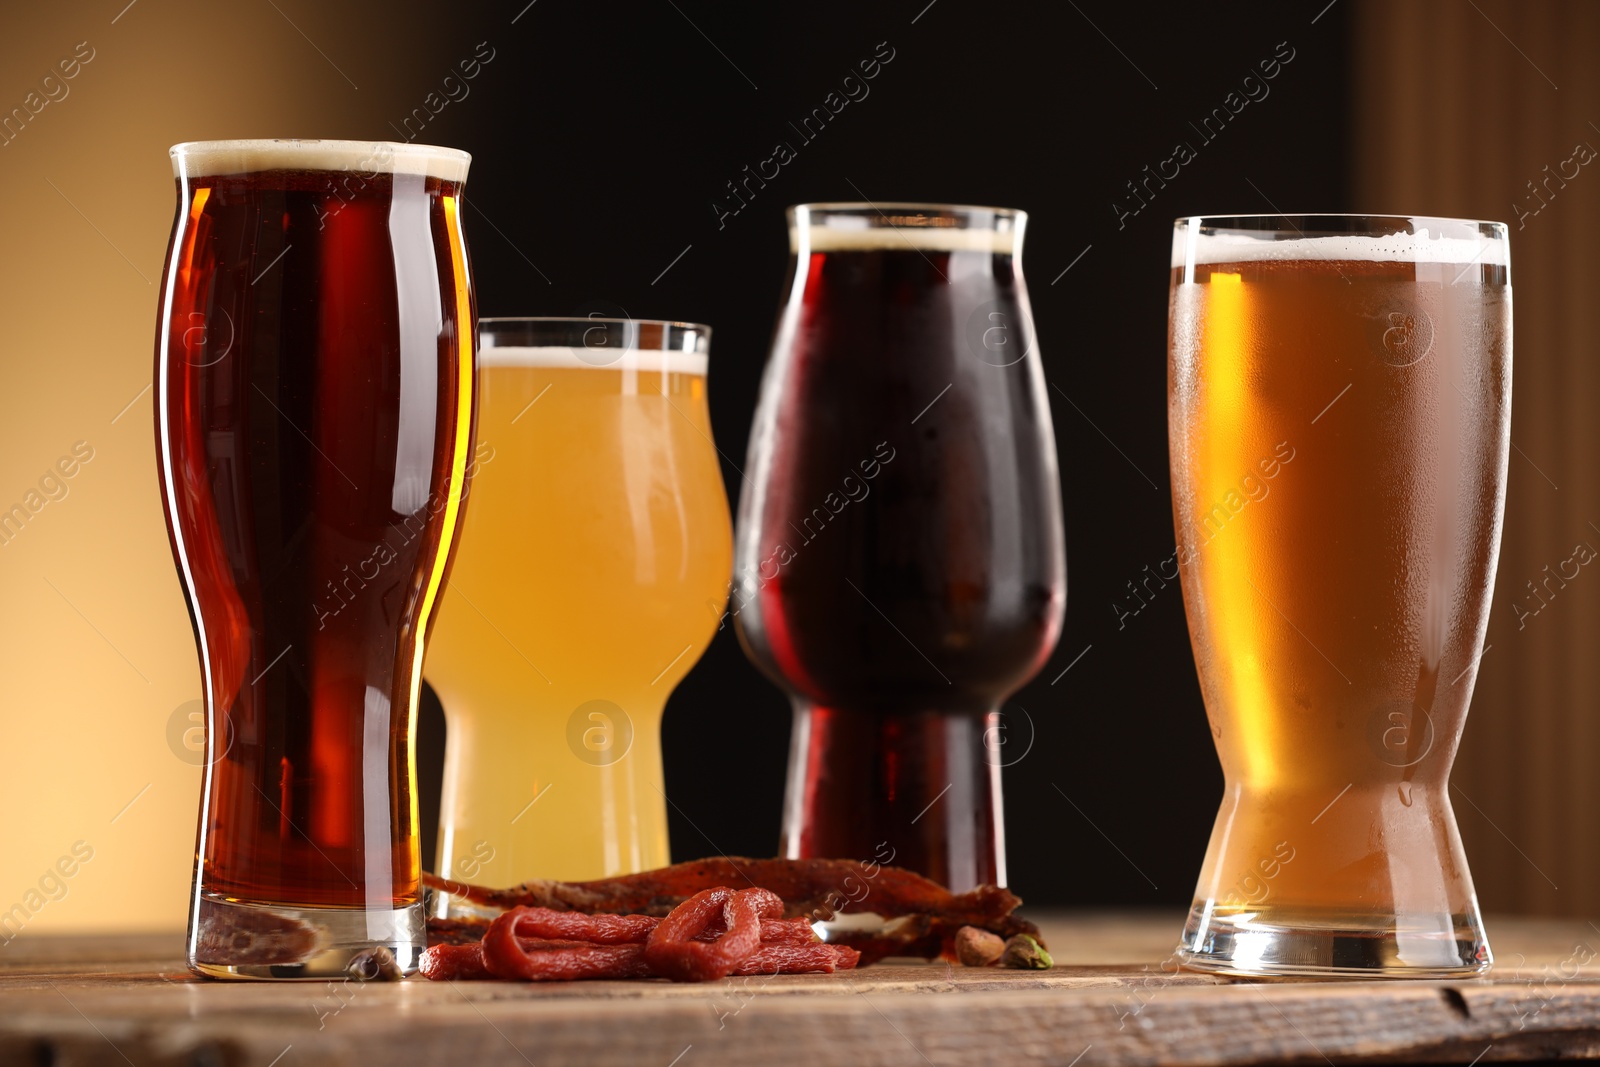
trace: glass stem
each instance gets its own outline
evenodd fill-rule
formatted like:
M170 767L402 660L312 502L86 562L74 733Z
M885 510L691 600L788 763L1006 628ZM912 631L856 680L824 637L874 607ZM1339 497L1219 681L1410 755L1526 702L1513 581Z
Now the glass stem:
M1006 884L1005 849L999 763L985 743L989 730L999 730L999 711L960 714L941 712L881 714L795 702L781 854L788 857L868 860L918 871L960 893L979 884Z

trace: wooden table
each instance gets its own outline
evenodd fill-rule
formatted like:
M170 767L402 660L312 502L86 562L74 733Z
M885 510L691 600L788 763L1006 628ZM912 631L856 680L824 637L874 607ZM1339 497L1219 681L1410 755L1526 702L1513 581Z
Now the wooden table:
M1500 963L1491 978L1456 982L1239 982L1163 969L1182 919L1174 914L1074 913L1042 916L1058 967L1047 972L977 970L945 965L881 965L851 973L734 980L705 986L612 982L540 985L501 983L229 983L194 979L182 968L180 936L22 937L0 949L0 1063L298 1067L309 1064L471 1064L698 1067L726 1064L944 1067L957 1064L1033 1065L1480 1062L1600 1055L1600 929L1583 922L1500 919L1489 924Z

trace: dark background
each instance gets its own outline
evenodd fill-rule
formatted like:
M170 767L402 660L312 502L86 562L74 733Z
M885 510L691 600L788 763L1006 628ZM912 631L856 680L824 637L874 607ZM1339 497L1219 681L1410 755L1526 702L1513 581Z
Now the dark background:
M572 315L596 310L712 324L711 416L719 449L741 465L787 264L786 205L822 199L1000 204L1030 212L1024 255L1058 442L1068 550L1068 600L1064 636L1045 670L1003 706L1009 726L1005 787L1011 885L1036 905L1187 904L1222 789L1200 698L1176 582L1159 591L1138 614L1127 587L1174 552L1165 424L1166 285L1174 216L1286 211L1405 211L1404 205L1350 203L1347 5L1246 3L1204 8L912 0L908 3L646 4L618 12L546 0L527 10L466 0L438 32L458 37L463 58L484 40L495 50L465 99L449 104L416 139L472 151L466 220L482 315ZM790 724L787 700L746 661L730 625L670 699L663 732L674 858L775 852ZM885 41L895 57L811 144L801 144L791 128ZM444 719L429 693L419 736L425 861L433 858ZM1294 51L1277 76L1208 144L1193 128L1283 43ZM799 156L720 228L712 202L783 139ZM1114 205L1182 140L1198 155L1122 227ZM725 460L723 477L736 510L742 478Z

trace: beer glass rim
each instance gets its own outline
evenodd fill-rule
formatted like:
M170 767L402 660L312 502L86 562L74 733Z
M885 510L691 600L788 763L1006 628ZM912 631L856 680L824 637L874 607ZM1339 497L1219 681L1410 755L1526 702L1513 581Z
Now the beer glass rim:
M479 316L479 326L488 325L533 323L568 324L624 324L631 323L639 325L677 328L687 331L694 331L709 336L713 330L709 325L683 320L672 320L629 317L581 316Z
M908 247L919 251L966 252L1017 255L1028 220L1026 210L972 205L903 202L818 202L793 205L786 210L792 252L857 252Z
M1027 219L1027 212L1022 209L972 204L905 201L835 201L831 202L808 202L790 205L787 211L791 218L802 212L847 215L857 214L869 216L884 215L890 212L923 215L967 216L985 214L1003 218ZM916 221L909 225L920 225Z
M543 347L580 349L591 351L693 354L703 359L709 355L712 328L705 324L683 321L625 317L537 316L491 316L478 318L480 350L509 347ZM609 360L584 359L595 367L609 365ZM500 343L485 343L486 338Z
M1395 233L1399 227L1414 230L1419 226L1458 227L1477 228L1482 236L1505 240L1510 235L1507 224L1499 221L1445 216L1335 212L1285 213L1282 212L1180 216L1173 221L1176 230L1196 223L1203 228L1261 233L1285 231L1301 236L1308 229L1316 236L1374 236ZM1325 226L1315 224L1323 220L1336 224ZM1353 220L1358 220L1366 225L1355 225Z
M197 177L218 174L241 174L284 169L341 172L419 174L457 182L464 181L472 158L466 151L449 147L401 142L305 138L246 138L184 141L168 148L175 176Z
M1185 281L1192 281L1195 266L1204 263L1283 259L1301 255L1316 259L1349 259L1379 262L1443 263L1503 270L1502 283L1510 284L1509 228L1500 222L1432 216L1374 215L1355 213L1268 214L1189 216L1174 219L1170 267L1185 272Z

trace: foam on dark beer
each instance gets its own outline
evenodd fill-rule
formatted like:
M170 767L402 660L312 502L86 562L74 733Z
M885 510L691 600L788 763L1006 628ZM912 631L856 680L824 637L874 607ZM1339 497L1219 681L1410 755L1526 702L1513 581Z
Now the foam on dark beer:
M1017 230L996 230L947 226L936 226L914 223L849 229L826 225L812 225L803 229L809 250L813 252L871 251L975 252L1000 255L1013 255L1017 231L1021 229L1026 217L1018 214ZM792 228L790 246L798 248L803 228Z

